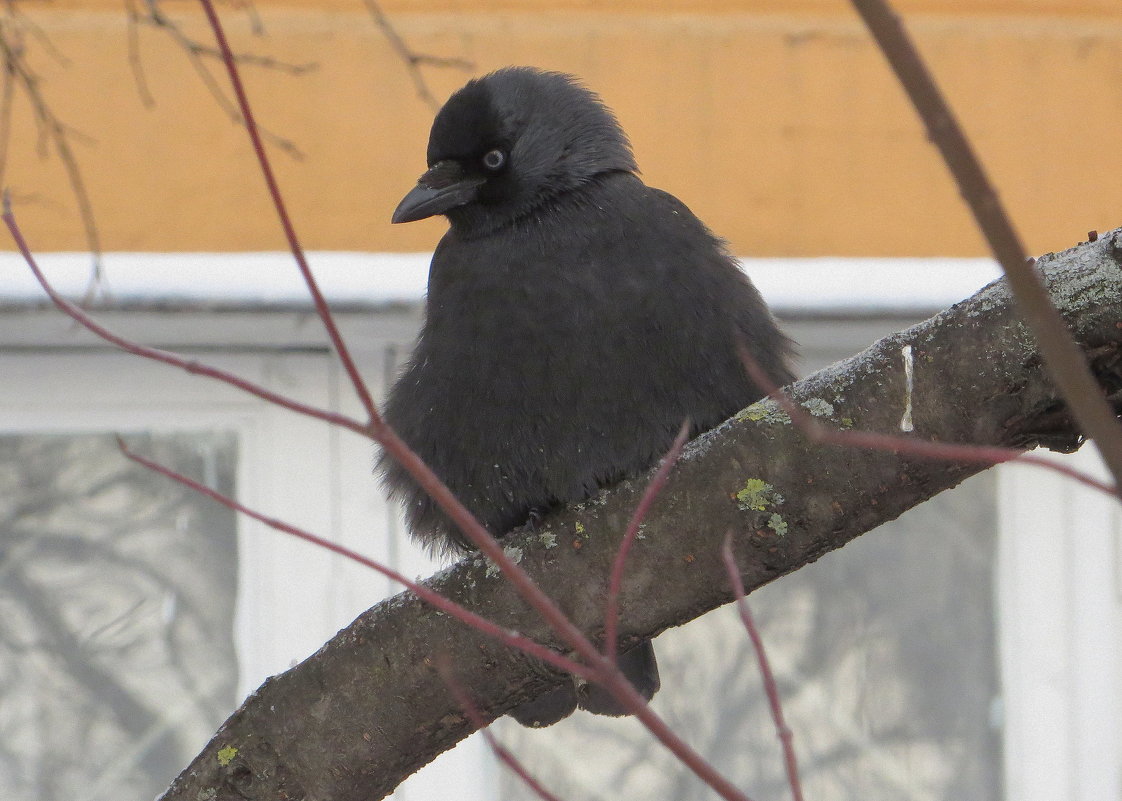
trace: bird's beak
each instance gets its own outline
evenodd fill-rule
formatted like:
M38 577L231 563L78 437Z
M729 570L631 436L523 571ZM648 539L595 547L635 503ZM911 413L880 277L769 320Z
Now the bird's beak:
M392 224L421 220L437 214L443 214L454 208L461 206L474 200L480 187L485 181L485 177L465 175L462 166L454 160L445 160L436 163L420 177L417 184L400 202L392 217Z

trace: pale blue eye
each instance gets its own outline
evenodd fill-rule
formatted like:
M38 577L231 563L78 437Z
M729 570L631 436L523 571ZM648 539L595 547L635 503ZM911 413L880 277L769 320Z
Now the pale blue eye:
M503 167L506 160L506 155L502 150L494 149L489 151L483 156L482 161L483 166L488 170L495 171Z

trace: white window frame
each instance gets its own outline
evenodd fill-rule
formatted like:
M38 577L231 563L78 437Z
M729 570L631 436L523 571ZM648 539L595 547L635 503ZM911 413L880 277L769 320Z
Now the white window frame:
M1005 797L1019 801L1078 801L1122 798L1122 550L1122 513L1117 500L1057 473L1030 466L1002 465L998 469L998 513L997 604L1000 616L999 647L1003 692ZM1105 480L1107 474L1092 446L1086 446L1075 454L1052 459Z

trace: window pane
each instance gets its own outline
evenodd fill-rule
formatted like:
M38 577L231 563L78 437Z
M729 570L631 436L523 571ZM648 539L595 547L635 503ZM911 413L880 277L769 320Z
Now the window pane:
M233 705L236 670L232 631L237 559L234 515L223 507L124 459L111 435L0 435L0 797L33 801L96 801L155 797L219 726ZM228 431L129 435L133 449L228 494L235 492L236 437Z

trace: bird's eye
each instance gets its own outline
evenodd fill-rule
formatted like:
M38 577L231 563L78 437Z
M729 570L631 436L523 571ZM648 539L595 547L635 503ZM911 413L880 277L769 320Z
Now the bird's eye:
M496 149L492 149L485 154L482 159L482 163L485 168L492 171L496 171L503 167L506 161L506 155L502 150Z

